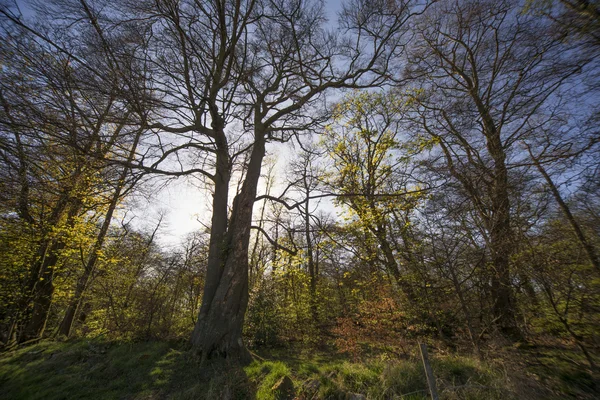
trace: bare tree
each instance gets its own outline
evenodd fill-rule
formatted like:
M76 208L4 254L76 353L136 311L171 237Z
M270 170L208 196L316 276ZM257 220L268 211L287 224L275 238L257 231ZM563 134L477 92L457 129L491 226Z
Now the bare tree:
M581 69L575 58L567 59L563 46L548 33L549 26L541 19L522 14L518 2L466 2L444 1L431 8L422 21L411 55L408 72L417 82L412 96L415 127L435 140L439 146L443 162L449 176L458 183L477 212L492 260L491 293L493 300L493 318L503 334L515 338L520 338L512 290L510 264L512 246L510 167L524 158L515 143L532 135L539 127L552 121L551 116L540 117L540 110L564 82Z
M192 336L192 344L204 359L214 355L249 359L241 338L242 326L248 299L248 249L253 208L267 143L285 141L321 120L319 110L325 110L324 93L333 89L370 87L382 83L390 61L401 50L406 22L412 13L422 11L424 5L410 2L354 1L343 9L338 33L324 29L325 19L322 2L303 1L262 0L228 1L191 0L186 1L136 2L128 5L126 16L130 21L132 13L140 20L146 20L154 33L150 39L152 69L155 91L162 94L159 109L148 121L147 127L156 131L156 146L148 153L146 170L168 175L199 174L211 185L213 196L210 247L205 288L197 325ZM238 176L241 180L229 211L230 187ZM190 168L168 169L169 162L177 163L182 160L193 163Z

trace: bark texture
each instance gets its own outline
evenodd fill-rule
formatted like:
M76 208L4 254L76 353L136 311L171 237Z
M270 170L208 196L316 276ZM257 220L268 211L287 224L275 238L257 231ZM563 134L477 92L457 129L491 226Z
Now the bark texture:
M203 361L214 356L235 359L243 363L251 361L251 357L242 340L243 322L248 303L248 253L252 212L265 151L265 143L262 134L257 133L246 175L240 193L235 197L229 224L227 224L225 181L215 189L213 220L213 229L209 252L209 262L201 310L191 340L192 345L201 356Z

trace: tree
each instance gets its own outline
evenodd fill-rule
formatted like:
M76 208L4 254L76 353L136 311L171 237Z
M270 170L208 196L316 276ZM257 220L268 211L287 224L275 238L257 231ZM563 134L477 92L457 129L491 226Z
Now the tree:
M534 165L542 176L551 192L556 202L559 206L565 217L569 222L577 238L585 250L590 261L596 270L600 273L600 260L599 260L595 249L586 236L577 220L575 218L568 205L563 198L559 190L549 174L540 161L540 159L532 153L530 148L528 146L528 152Z
M408 144L410 139L403 137L399 123L404 105L401 98L392 94L366 93L356 93L346 98L337 105L334 117L336 123L330 126L323 144L333 161L333 172L328 183L339 195L338 202L347 206L358 219L364 230L373 237L381 251L386 269L415 310L419 307L417 294L408 277L412 263L411 245L407 232L411 223L409 216L419 203L424 193L410 175L410 159L421 149L429 145L426 141ZM404 266L399 262L401 257L404 261Z
M517 321L517 312L512 291L510 261L513 245L511 219L511 164L517 164L523 155L515 144L533 135L540 126L551 123L553 115L540 112L560 86L581 69L577 59L565 59L563 46L548 33L549 27L541 19L523 15L517 2L463 2L441 1L425 15L418 29L418 38L413 44L407 73L415 79L414 92L408 96L413 100L414 128L438 142L443 164L452 180L458 183L464 196L471 202L481 222L482 231L488 247L493 268L491 279L491 295L493 299L493 318L502 333L515 339L520 337Z
M323 187L320 177L325 175L325 170L319 162L319 148L312 143L302 145L299 155L289 163L288 184L285 191L289 191L291 197L295 194L299 197L295 208L298 212L300 220L299 226L294 228L299 230L298 234L302 236L299 241L309 278L310 306L313 323L318 323L319 317L317 308L318 306L317 289L319 274L319 251L318 246L319 236L316 224L322 220L317 217L316 213L320 203L320 191Z
M54 291L54 281L62 252L70 247L69 238L76 230L78 221L88 219L102 204L101 195L112 188L101 181L114 179L108 166L117 161L131 162L134 157L119 146L127 147L132 132L141 133L139 121L133 122L134 109L144 101L142 80L132 81L139 76L131 57L124 56L120 61L129 65L128 76L123 75L123 65L114 63L113 54L107 53L105 38L96 35L94 26L71 25L65 30L63 19L32 22L24 20L12 9L1 6L0 14L6 23L3 27L2 59L9 60L2 68L2 84L0 91L2 136L3 140L2 157L5 162L7 184L16 194L13 209L26 227L35 233L35 255L30 262L27 281L13 319L13 333L19 326L20 341L37 340L43 335ZM113 39L125 49L137 45L116 34ZM127 101L125 94L135 91L140 94L135 105Z
M153 70L155 90L163 94L159 107L146 126L158 132L157 143L166 143L168 134L176 135L169 146L156 146L157 154L148 170L169 175L199 173L212 187L212 217L207 274L201 309L191 342L204 359L214 355L245 359L249 358L241 337L243 321L248 299L248 248L253 205L267 143L286 141L295 134L312 126L322 118L317 111L323 109L324 93L333 89L370 87L382 83L392 57L398 53L404 43L402 34L412 13L422 11L424 5L417 2L354 1L343 9L338 33L327 31L323 26L325 21L322 3L302 0L289 1L275 0L215 1L185 1L140 2L130 6L127 17L132 13L152 27L154 33L148 40L153 52L150 62ZM186 158L194 163L193 168L176 170L162 168L169 160ZM237 175L243 177L229 209L230 187Z
M121 171L117 179L116 184L110 196L110 200L103 221L92 248L85 263L83 272L77 281L73 297L67 308L59 329L59 334L69 337L70 335L74 320L82 304L83 298L93 276L95 269L115 212L119 202L133 185L139 180L139 176L130 180L131 170L130 166L123 166ZM134 159L140 139L142 135L141 128L136 134L130 150L126 160L126 164L131 164Z
M530 276L537 290L540 301L532 315L533 328L572 340L585 356L591 368L596 369L592 347L597 336L598 312L600 303L598 279L591 279L594 273L592 265L589 261L585 249L572 233L572 227L567 217L558 210L556 212L549 215L536 233L527 238L522 250L517 255L517 262L523 266L523 270Z

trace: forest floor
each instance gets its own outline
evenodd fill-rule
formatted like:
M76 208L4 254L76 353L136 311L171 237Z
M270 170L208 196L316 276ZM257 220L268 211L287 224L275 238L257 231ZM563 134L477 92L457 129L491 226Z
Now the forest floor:
M161 342L112 342L97 340L48 341L0 355L0 398L5 400L100 399L277 399L273 388L285 375L292 379L296 399L429 399L422 364L416 354L400 360L380 355L357 361L328 352L285 350L257 350L255 362L243 368L225 363L213 364L200 368L199 362L181 343ZM524 348L509 347L498 351L483 362L472 357L441 354L432 349L430 356L441 399L595 399L600 398L600 377L586 368L583 359L572 349L528 345Z

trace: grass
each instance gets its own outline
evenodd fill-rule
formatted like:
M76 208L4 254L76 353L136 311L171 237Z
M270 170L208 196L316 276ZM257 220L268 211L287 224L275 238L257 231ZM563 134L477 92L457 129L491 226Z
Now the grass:
M0 359L0 385L5 397L11 399L92 399L151 398L151 394L159 391L167 385L177 362L183 353L172 348L166 343L155 342L117 345L110 343L79 341L65 344L53 342L46 342L20 350Z
M591 372L587 366L587 361L581 353L577 351L565 351L565 349L551 346L535 346L529 349L519 351L521 362L525 367L529 375L535 380L545 387L550 388L554 393L558 393L565 398L588 399L596 399L600 398L600 376L597 370L596 373Z
M281 360L276 362L262 362L256 361L245 369L251 382L259 382L257 399L273 399L271 390L272 384L285 375L291 376L297 389L296 394L299 399L344 399L348 393L360 393L371 399L429 399L423 368L419 359L395 360L383 357L376 358L360 363L354 363L339 357L322 354L311 355L301 354L294 356L289 351L270 353L268 357ZM450 356L433 360L433 367L436 374L441 398L446 399L518 399L517 394L512 392L503 374L495 371L490 366L467 357Z
M98 340L78 340L65 342L44 342L8 353L0 356L0 397L7 400L110 399L254 399L269 400L277 398L272 388L285 375L293 380L297 399L344 399L350 393L360 393L371 399L428 399L428 393L422 367L417 357L399 360L381 356L372 358L361 363L351 362L339 356L324 353L306 354L289 350L259 354L267 359L258 359L244 369L224 362L200 368L197 359L189 354L181 344L164 342L109 342ZM486 363L467 357L433 355L432 362L441 399L530 399L597 398L599 387L593 375L581 368L562 351L547 349L536 349L505 354L502 359Z

